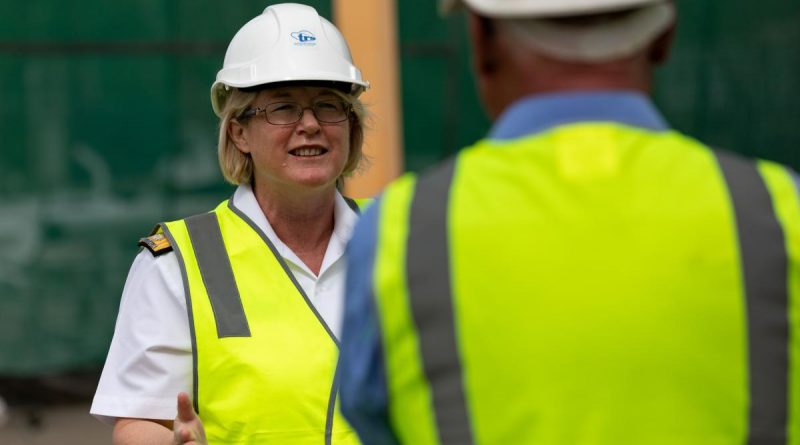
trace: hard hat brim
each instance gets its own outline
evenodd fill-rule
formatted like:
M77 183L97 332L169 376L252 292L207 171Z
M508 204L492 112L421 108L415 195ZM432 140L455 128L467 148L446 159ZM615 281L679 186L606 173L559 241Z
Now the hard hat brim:
M439 5L441 14L447 14L464 6L483 16L494 18L535 18L562 17L595 14L635 8L660 3L668 2L670 0L561 0L541 1L519 0L440 0Z

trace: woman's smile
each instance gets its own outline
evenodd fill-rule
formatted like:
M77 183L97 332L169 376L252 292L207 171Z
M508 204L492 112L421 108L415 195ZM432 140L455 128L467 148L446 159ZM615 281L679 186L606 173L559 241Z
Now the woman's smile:
M312 158L319 157L327 153L328 149L321 146L312 145L308 145L295 148L290 150L289 154L296 157L305 158Z

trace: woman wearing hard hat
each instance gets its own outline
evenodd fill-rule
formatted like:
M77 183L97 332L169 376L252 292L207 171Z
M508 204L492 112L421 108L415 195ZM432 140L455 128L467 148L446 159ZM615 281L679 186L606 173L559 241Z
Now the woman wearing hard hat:
M353 63L346 43L338 30L311 7L295 4L273 5L241 28L231 42L210 94L213 110L220 117L219 160L225 179L239 186L232 197L210 212L159 225L151 237L142 239L143 249L134 261L123 293L115 334L91 410L95 416L114 423L114 444L171 443L191 438L192 430L182 431L184 412L173 435L176 394L186 392L204 425L208 443L262 444L357 443L357 438L338 412L336 372L344 280L344 247L358 214L358 204L340 194L341 181L360 165L365 111L357 96L368 86ZM181 395L184 411L189 407L188 397Z

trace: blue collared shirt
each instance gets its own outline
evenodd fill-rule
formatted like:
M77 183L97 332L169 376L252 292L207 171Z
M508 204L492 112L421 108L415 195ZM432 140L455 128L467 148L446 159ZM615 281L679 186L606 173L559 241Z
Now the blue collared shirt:
M389 422L386 380L380 330L374 304L373 276L378 219L381 202L380 197L366 211L357 225L347 250L348 264L344 318L340 358L341 404L343 413L365 443L372 444L398 444ZM509 140L540 133L561 125L580 122L613 122L654 131L665 131L670 128L648 98L639 93L627 91L594 91L530 96L513 103L498 119L487 137L492 140Z

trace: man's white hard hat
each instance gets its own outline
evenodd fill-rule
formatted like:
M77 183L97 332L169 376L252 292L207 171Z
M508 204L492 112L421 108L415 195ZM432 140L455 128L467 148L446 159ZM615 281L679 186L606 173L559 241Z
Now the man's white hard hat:
M449 12L463 4L467 6L472 10L487 17L528 18L561 17L592 14L629 9L664 2L664 0L440 0L440 7L443 12Z
M219 116L229 94L231 88L244 88L273 83L300 81L315 81L332 82L349 86L349 93L357 96L370 86L362 77L361 71L354 65L347 43L338 29L309 6L290 3L271 5L242 27L231 40L226 53L222 69L218 73L210 91L213 111Z
M522 41L526 41L543 52L559 59L580 62L600 62L630 56L646 46L673 24L676 14L672 0L440 0L440 7L443 13L447 13L461 6L465 6L479 15L491 18L511 20L514 24L509 28L517 30ZM628 13L604 20L601 25L581 26L555 21L551 19L585 16L624 11Z

